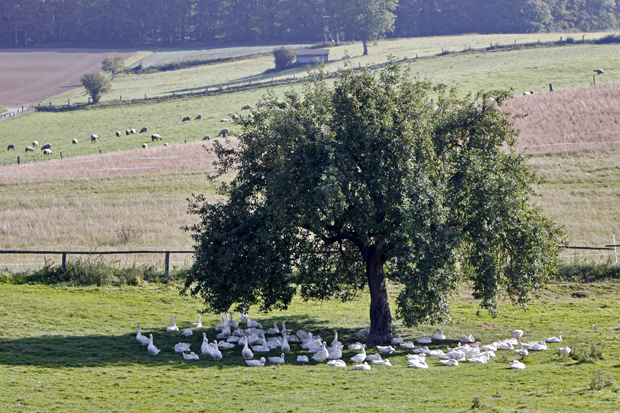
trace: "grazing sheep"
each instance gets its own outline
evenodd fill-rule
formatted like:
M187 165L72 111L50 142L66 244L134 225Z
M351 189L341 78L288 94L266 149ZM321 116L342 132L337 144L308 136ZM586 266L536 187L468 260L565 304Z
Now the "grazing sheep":
M37 142L36 140L32 142L32 146L35 147L37 147L39 145L38 140Z
M240 119L240 116L237 114L233 114L232 117L234 120Z
M127 134L125 135L130 135L130 130L128 129L126 129L125 133Z
M196 116L195 119L195 120L199 120L202 119L202 115L200 114Z
M115 134L118 138L119 137L121 136L121 132L120 131L116 131ZM128 131L126 131L127 133L128 135Z
M162 137L160 135L156 134L152 134L151 137L152 141L158 140L162 140Z
M230 122L230 120L225 118L223 119L221 119L220 122Z
M28 146L25 148L25 152L34 152L34 148L32 146Z
M227 128L222 129L219 133L217 137L222 136L226 137L230 132L231 131Z
M45 149L44 151L43 149L43 154L46 155L52 155L53 153L51 149Z
M595 69L594 72L596 72L598 74L603 74L604 72L604 70L602 69Z
M205 135L202 140L205 141L210 140L211 138L211 136L209 135Z
M168 143L164 143L164 147L168 147L170 145Z
M91 137L91 141L93 141L93 142L98 140L99 139L98 135L94 134L92 134Z
M139 132L139 133L143 133L148 131L148 127L142 127Z
M251 109L251 105L247 104L248 105L244 105L241 109L242 110L249 110Z
M251 113L249 115L248 113L248 118L251 119L255 116Z
M191 117L190 116L186 116L182 118L182 122L190 121L191 119Z
M13 144L9 144L7 150L13 150L15 149L15 145Z
M77 139L73 139L72 142L72 144L78 144L78 140Z
M49 143L45 144L41 147L41 150L50 149L51 149L52 145Z
M259 108L261 108L266 104L264 102L260 102L258 105Z
M143 143L142 146L143 149L147 149L148 147L146 143Z
M136 134L136 130L134 129L130 129L130 134Z

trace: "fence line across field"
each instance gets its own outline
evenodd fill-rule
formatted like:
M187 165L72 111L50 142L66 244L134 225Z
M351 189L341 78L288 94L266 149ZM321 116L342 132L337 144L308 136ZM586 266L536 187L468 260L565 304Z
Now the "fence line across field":
M114 251L55 251L33 250L0 250L0 254L26 254L49 255L62 255L62 268L66 270L67 256L70 255L114 255L137 254L165 254L164 264L165 262L165 277L169 278L170 258L170 254L192 254L195 252L191 250L136 250Z

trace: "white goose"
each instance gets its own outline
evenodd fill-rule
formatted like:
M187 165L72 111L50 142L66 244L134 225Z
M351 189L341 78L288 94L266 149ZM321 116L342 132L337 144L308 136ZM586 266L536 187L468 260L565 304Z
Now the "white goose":
M326 347L326 342L323 342L321 350L315 353L312 357L314 361L321 363L325 361L328 357L329 355L328 351Z
M280 330L277 325L278 323L278 321L274 321L274 327L267 330L267 334L272 335L276 335L280 334Z
M396 351L397 350L390 345L387 346L376 346L378 351L381 353L388 353L386 354L392 353Z
M355 363L359 363L357 364L364 362L366 359L366 354L365 349L366 345L362 345L361 352L352 357L351 360Z
M334 346L328 348L328 359L331 360L336 360L342 358L342 350L344 346L341 344Z
M212 356L212 349L206 337L206 334L207 333L203 332L203 342L201 346L201 351L203 355L208 356Z
M567 346L568 347L564 347L558 348L558 354L561 355L566 355L570 354L572 350Z
M229 314L228 324L230 325L231 329L231 330L235 330L239 327L239 323L233 318L233 314L231 311Z
M246 359L245 361L248 366L264 366L266 359L263 357L262 356L260 360L250 360Z
M354 368L356 370L371 370L371 366L367 364L369 363L363 362L365 363L355 365Z
M424 336L426 337L421 337L415 340L419 344L431 344L432 342L432 338L429 336Z
M520 362L517 360L513 360L510 364L510 368L513 369L517 369L522 370L526 367L524 363Z
M439 328L436 329L437 333L431 336L432 340L446 340L446 338L441 329Z
M221 323L216 325L215 328L216 331L221 332L228 324L228 322L224 315L221 315Z
M339 341L338 340L338 332L336 331L334 331L334 338L331 344L331 347L336 347L343 344Z
M458 366L459 364L460 363L456 360L458 359L450 358L449 359L440 361L443 367L444 366Z
M268 357L270 363L275 364L285 364L285 362L284 358L285 354L283 353L282 352L280 357Z
M382 366L392 366L391 362L387 359L382 359L378 360L374 360L373 359L372 364Z
M474 343L475 341L474 337L471 333L470 335L461 337L459 341L462 343Z
M368 361L372 362L377 360L381 360L382 358L380 354L379 353L375 353L375 354L368 355L367 353L366 358L365 360Z
M287 337L286 335L283 335L283 339L280 348L283 353L288 354L290 351L290 346L288 342Z
M181 343L177 343L174 347L174 351L177 352L181 353L190 351L190 343L185 343L179 342Z
M242 356L245 358L243 359L249 360L253 358L253 353L249 348L247 339L245 339L244 342L244 347L242 351Z
M186 337L192 336L193 334L192 330L190 330L189 328L185 330L180 334Z
M300 355L298 356L297 357L297 362L308 363L309 361L308 356L304 355Z
M340 360L329 360L327 363L328 366L335 367L339 367L343 368L346 367L346 363L344 361Z
M520 341L520 340L524 333L523 330L516 329L518 330L514 330L511 334L511 337L516 339L516 340Z
M199 358L200 357L193 352L188 353L190 354L184 353L182 353L185 360L198 360Z
M151 333L149 336L149 343L147 348L150 354L154 356L158 354L160 351L153 343L153 336Z
M179 330L175 322L175 317L172 317L172 326L167 326L166 328L166 332L178 332Z
M219 348L231 349L235 347L235 344L227 342L222 340L217 345L218 349Z
M202 327L201 318L201 314L197 314L198 321L195 323L190 324L190 327L194 328L198 328Z
M212 355L211 353L212 358L216 361L220 361L222 358L223 357L221 351L220 351L216 340L213 344L212 347Z
M287 329L285 325L285 324L284 320L282 323L282 327L281 332L283 334L290 335L291 331Z
M362 343L358 342L356 342L356 343L348 345L348 350L358 350L358 351L362 349L363 345Z
M150 343L150 339L142 334L140 325L138 323L137 328L138 326L138 331L136 337L137 341L143 346L147 345Z
M414 349L415 347L414 343L411 341L404 341L398 345L404 349Z
M501 350L514 350L514 347L512 343L507 341L500 341L494 343L498 351Z
M245 311L245 309L242 309L239 315L240 322L248 324L247 323L247 322L249 318L246 314Z
M528 350L524 348L519 348L521 349L515 349L513 350L513 354L519 356L524 357L529 355L529 354Z
M422 369L428 369L428 364L424 361L426 360L416 359L410 359L412 360L408 360L409 366L410 367Z
M551 343L557 343L562 342L562 335L561 331L558 335L558 337L554 337L546 338L545 341Z
M261 324L253 320L252 320L248 317L247 323L246 323L248 328L258 328L262 329L263 327Z

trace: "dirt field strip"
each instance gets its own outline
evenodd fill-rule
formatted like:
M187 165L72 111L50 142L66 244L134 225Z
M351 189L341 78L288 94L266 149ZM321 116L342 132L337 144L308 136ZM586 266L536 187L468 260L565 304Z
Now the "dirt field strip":
M0 92L0 105L7 107L25 105L35 103L63 93L80 86L80 78L83 73L100 71L102 60L106 57L116 54L125 58L132 56L137 50L87 49L24 49L12 50L0 50Z

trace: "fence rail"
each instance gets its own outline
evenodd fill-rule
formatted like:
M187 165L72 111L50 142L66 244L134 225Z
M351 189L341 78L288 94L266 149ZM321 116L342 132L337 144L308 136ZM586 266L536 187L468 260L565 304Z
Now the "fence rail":
M62 255L62 268L66 270L67 255L113 255L136 254L165 254L165 277L169 278L170 258L170 254L189 254L194 253L194 251L184 250L139 250L117 251L56 251L34 250L0 250L0 254L27 254L50 255L54 254L57 255Z

